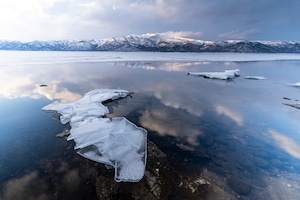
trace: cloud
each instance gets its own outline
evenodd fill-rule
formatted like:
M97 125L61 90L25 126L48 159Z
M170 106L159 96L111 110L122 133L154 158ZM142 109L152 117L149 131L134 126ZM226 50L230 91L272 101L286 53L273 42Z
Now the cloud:
M198 32L188 31L179 31L175 32L173 31L170 31L161 33L160 34L172 37L181 37L186 38L201 39L203 33L199 31Z
M209 1L201 0L190 0L188 4L183 0L174 0L170 1L164 0L61 0L29 0L25 1L13 0L0 2L0 21L1 27L0 38L7 39L28 40L45 39L99 39L107 37L135 34L166 32L169 31L184 37L190 36L198 39L214 39L230 37L240 37L237 39L250 39L256 37L276 37L293 36L298 38L300 32L299 23L299 14L298 9L300 5L300 1L291 1L288 3L279 1L265 0L255 2L248 0L243 1L229 0L224 1L216 0ZM260 30L254 34L252 30Z
M29 0L25 2L21 2L17 0L13 0L8 3L0 2L0 12L2 25L0 38L10 39L11 38L26 38L22 40L49 39L76 39L80 38L89 39L93 38L100 39L105 37L120 36L130 34L137 34L159 32L163 32L169 30L175 31L174 27L176 27L176 31L189 30L188 27L182 27L182 23L186 25L188 24L186 20L189 18L189 12L194 12L194 9L189 8L183 0L176 0L171 3L163 0L147 0L143 1L137 0L105 0L101 1L93 0L88 0L84 1L80 0ZM191 33L197 31L191 30L188 35L194 35ZM190 23L195 20L189 19ZM187 31L183 36L187 36ZM199 36L198 33L194 36Z
M235 30L228 32L219 34L218 36L219 38L232 39L245 39L250 38L260 32L256 29L250 29L248 30L241 31L239 30Z

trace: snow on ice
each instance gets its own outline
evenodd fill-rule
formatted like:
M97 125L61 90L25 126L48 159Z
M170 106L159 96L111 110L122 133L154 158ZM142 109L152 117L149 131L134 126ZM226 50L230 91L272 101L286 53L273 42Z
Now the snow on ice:
M186 75L200 76L206 78L214 79L218 79L225 80L232 79L239 76L238 71L239 73L239 69L234 69L236 70L226 70L223 72L190 72Z
M56 111L61 114L60 120L62 124L70 123L71 127L70 134L67 139L70 140L74 140L76 144L74 147L80 155L91 160L102 163L115 168L115 181L119 182L123 181L128 182L137 182L143 178L146 164L147 132L146 130L137 126L123 117L118 117L110 119L104 116L109 113L108 108L101 103L108 100L114 100L127 97L130 93L125 90L99 89L87 93L80 99L71 103L64 103L54 102L42 108L44 110L49 110Z

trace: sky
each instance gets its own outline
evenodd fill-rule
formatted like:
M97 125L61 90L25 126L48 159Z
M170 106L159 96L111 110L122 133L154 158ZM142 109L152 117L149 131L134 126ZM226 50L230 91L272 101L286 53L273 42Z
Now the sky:
M160 33L168 34L172 36L177 36L205 40L213 40L215 41L237 39L252 40L300 40L300 0L25 0L9 0L0 2L0 39L27 41L40 40L89 39L100 39L123 36L133 34Z

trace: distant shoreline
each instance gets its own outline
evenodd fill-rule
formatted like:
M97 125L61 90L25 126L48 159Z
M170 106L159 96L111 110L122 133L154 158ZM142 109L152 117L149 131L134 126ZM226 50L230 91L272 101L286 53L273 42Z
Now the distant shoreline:
M66 40L44 41L39 41L39 40L28 42L0 40L0 50L10 50L33 51L107 51L130 52L199 52L246 53L300 53L300 41L259 41L237 40L213 41L195 40L195 39L176 37L169 37L158 34L150 34L145 35L131 35L115 38L110 38L99 40Z

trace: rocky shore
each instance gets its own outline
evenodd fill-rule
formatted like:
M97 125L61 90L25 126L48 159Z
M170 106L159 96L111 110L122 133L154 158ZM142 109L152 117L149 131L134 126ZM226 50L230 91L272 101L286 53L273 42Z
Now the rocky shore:
M146 171L144 177L140 182L134 183L118 183L113 180L113 174L112 170L108 170L100 164L95 165L91 165L89 171L92 172L92 177L95 177L95 186L98 199L141 199L146 200L169 199L222 199L237 199L233 193L226 191L219 185L211 181L200 172L201 170L197 171L192 169L190 170L186 170L186 164L179 163L172 159L167 157L167 155L160 150L154 143L148 140L148 155Z

